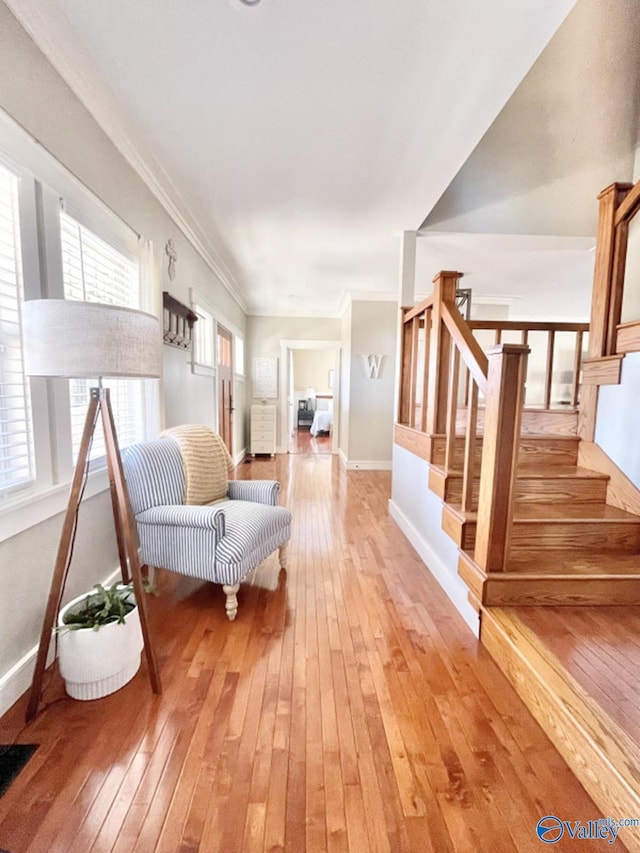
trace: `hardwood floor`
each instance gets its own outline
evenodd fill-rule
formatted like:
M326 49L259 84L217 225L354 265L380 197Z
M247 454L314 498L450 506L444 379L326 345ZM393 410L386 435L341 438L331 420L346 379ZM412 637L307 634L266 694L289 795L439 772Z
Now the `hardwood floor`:
M302 429L295 431L290 441L288 450L290 454L331 454L332 437L327 433L321 433L315 437L311 435L309 430Z
M572 677L595 699L597 703L635 743L640 744L640 712L638 683L635 674L640 670L640 607L590 607L554 609L548 614L539 608L526 608L518 616L528 628L533 631L557 658Z
M540 851L535 825L544 814L582 821L603 817L487 654L475 639L386 512L391 480L388 472L343 472L336 457L304 454L252 461L237 468L239 478L279 477L285 502L294 512L294 529L286 575L272 555L241 587L237 622L227 622L221 588L159 572L160 597L150 601L153 636L160 662L164 693L152 695L144 668L128 686L106 699L84 703L65 698L57 673L52 675L45 692L45 710L25 728L23 699L0 722L0 742L37 742L40 748L0 802L0 847L14 853L49 851L165 851L322 853L326 851L467 853ZM586 843L565 838L557 849L583 851ZM611 850L611 844L591 841L588 850Z

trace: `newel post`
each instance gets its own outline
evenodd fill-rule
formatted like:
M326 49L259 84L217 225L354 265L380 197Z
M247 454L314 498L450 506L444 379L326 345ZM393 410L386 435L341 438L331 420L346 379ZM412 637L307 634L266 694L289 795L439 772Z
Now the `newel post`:
M451 306L455 306L455 299L458 282L463 274L455 271L440 271L434 279L434 294L432 314L432 327L430 341L428 391L426 429L429 435L446 433L447 399L451 353L451 337L442 320L442 304L445 302Z
M512 515L512 509L524 397L527 357L530 350L526 345L502 344L491 348L488 352L488 381L485 402L485 420L474 560L485 572L505 571L507 562Z
M599 208L589 333L588 359L596 359L613 354L615 350L616 327L620 320L626 248L627 230L616 226L616 214L621 203L632 188L631 184L613 183L598 194ZM594 441L598 394L598 385L585 382L581 390L580 409L578 431L580 438L587 441Z

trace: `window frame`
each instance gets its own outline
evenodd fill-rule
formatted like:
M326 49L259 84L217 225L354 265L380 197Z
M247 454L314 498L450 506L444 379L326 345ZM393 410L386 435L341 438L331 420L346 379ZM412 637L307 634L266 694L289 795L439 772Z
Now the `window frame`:
M123 249L137 260L139 272L140 309L157 315L156 294L142 240L130 227L0 108L0 161L19 176L19 201L24 299L43 298L64 298L60 228L60 205L63 198L65 211L89 230L119 250ZM36 476L35 482L0 496L0 542L50 518L66 509L69 485L73 475L74 463L72 458L68 379L31 377L30 382ZM144 385L145 433L150 436L158 431L161 419L159 383L150 381ZM108 474L103 461L95 460L86 485L85 498L93 497L109 488Z

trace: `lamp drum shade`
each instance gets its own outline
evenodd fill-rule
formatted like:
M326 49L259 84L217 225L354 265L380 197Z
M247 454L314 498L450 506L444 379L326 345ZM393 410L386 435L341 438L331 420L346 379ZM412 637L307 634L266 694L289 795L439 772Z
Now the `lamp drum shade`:
M153 315L137 310L122 307L75 300L41 299L24 301L22 309L25 374L35 376L78 378L117 377L139 377L156 378L161 375L162 357L162 335L159 320Z

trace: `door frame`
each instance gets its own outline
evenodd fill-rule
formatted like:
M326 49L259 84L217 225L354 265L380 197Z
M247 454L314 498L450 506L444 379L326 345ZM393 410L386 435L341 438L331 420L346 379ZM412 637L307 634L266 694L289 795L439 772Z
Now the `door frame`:
M334 414L333 427L331 435L331 454L338 454L339 441L341 368L342 356L342 340L281 339L281 358L280 362L283 367L279 376L280 438L277 453L287 453L289 444L289 407L293 405L293 389L289 387L289 372L288 368L290 352L294 350L331 350L334 354L334 389L333 402Z
M216 320L214 324L214 340L216 371L216 410L217 432L224 439L223 432L224 412L223 367L230 371L230 389L229 428L230 432L229 439L231 447L228 448L230 455L234 458L236 442L235 437L235 398L236 394L235 381L235 374L234 333L221 322ZM229 341L230 364L223 366L218 359L219 349L219 337Z

